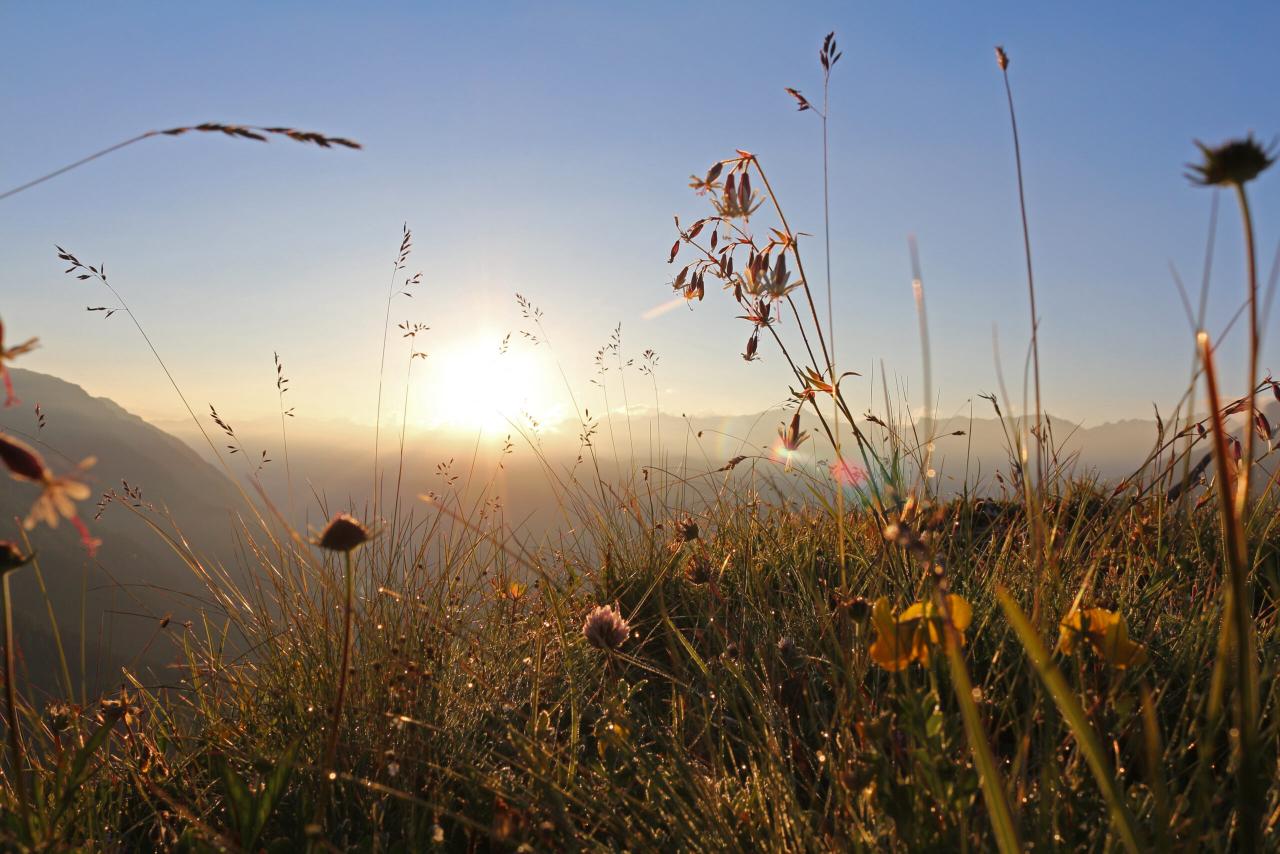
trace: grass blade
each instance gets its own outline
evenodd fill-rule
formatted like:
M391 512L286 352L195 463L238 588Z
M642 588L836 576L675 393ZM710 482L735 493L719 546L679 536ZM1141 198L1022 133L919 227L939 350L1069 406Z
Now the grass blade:
M1134 854L1147 849L1141 840L1135 820L1125 803L1106 753L1077 699L1059 670L1051 662L1049 652L1023 612L1004 588L996 588L1000 604L1051 697L1066 720L1109 807L1114 826L1125 848Z

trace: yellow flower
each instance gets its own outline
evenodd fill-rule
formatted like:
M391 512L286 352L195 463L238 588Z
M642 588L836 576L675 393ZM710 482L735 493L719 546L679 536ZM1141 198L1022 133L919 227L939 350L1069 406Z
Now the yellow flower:
M1127 624L1122 615L1102 608L1092 608L1082 610L1074 609L1061 620L1058 650L1064 654L1072 654L1080 648L1081 642L1085 643L1117 669L1123 669L1146 662L1147 654L1144 645L1129 640Z
M872 621L876 631L876 638L869 650L872 659L884 669L892 671L897 671L905 668L915 656L913 648L916 634L916 621L906 622L897 620L891 610L887 598L881 597L872 606Z
M875 602L872 609L872 619L877 635L869 651L873 660L886 670L895 671L902 670L912 661L928 664L931 648L943 642L945 616L932 600L914 603L899 615L892 614L887 598L882 597ZM972 621L971 605L961 597L953 594L947 596L947 605L952 623L963 643L963 633Z

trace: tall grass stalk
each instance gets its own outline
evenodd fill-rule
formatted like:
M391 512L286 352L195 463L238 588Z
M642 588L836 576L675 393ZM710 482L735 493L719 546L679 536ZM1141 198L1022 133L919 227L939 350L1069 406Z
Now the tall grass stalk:
M32 835L31 811L26 778L26 759L21 732L16 681L17 669L15 664L14 627L10 578L14 568L0 569L0 594L3 600L4 634L4 672L8 745L11 758L10 778L24 831L29 839Z
M362 145L349 139L283 127L267 127L208 122L197 125L177 127L164 130L151 130L102 149L43 175L0 193L0 202L112 153L147 139L159 136L177 137L190 133L219 133L232 138L266 142L269 135L288 138L294 141L317 145L323 148L338 146L351 149L360 149Z
M276 382L281 428L282 447L286 472L290 520L296 524L297 520L294 518L295 510L294 492L288 442L287 419L293 415L293 408L286 408L284 395L288 390L288 380L283 373L283 366L278 353L273 351L273 358L276 371Z
M392 301L396 293L396 281L399 274L403 270L412 246L412 235L406 223L402 226L402 240L390 276L385 309L375 410L372 497L373 515L376 519L381 501L381 484L379 478L380 428L381 420L386 354L390 331L390 312Z
M1012 133L1026 273L1028 290L1031 330L1031 355L1034 391L1035 413L1035 429L1032 436L1036 439L1036 468L1038 481L1043 482L1045 474L1043 445L1045 440L1041 394L1041 384L1038 339L1039 320L1036 305L1036 296L1031 249L1019 133L1008 70L1009 61L1003 47L996 47L996 53L1006 93Z
M1239 736L1237 776L1241 811L1239 829L1244 850L1256 850L1266 789L1259 784L1260 758L1258 751L1258 704L1256 659L1252 599L1249 583L1250 566L1247 527L1239 484L1246 476L1247 469L1238 468L1227 449L1227 430L1223 417L1212 344L1206 332L1198 335L1211 417L1211 431L1217 474L1218 500L1225 556L1228 567L1228 583L1224 588L1223 620L1218 659L1215 663L1214 691L1210 698L1210 716L1214 718L1225 686L1224 674L1234 672L1235 717ZM1252 418L1245 426L1246 434L1253 434ZM1251 402L1255 396L1251 385L1246 396Z

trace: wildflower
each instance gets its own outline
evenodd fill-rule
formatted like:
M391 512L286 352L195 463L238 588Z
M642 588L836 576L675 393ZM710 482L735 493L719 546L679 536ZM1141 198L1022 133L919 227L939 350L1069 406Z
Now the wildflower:
M103 698L99 703L99 718L101 722L105 723L117 720L123 720L127 728L133 727L142 713L143 709L133 703L127 692L122 691L118 699Z
M699 527L697 522L692 516L686 516L675 523L675 528L676 538L681 542L688 542L699 538Z
M687 579L691 584L698 585L708 583L713 576L711 562L704 549L699 548L693 551L687 559L684 568L684 572Z
M705 274L700 271L693 275L691 279L682 285L682 293L685 300L690 302L695 300L701 301L705 295Z
M56 733L67 730L76 716L75 710L68 704L60 702L51 702L45 708L45 720L51 730Z
M798 661L799 655L799 649L794 639L788 636L783 636L776 642L777 649L784 663L788 666L792 666Z
M511 580L505 586L500 588L499 594L501 598L514 602L519 602L526 596L528 588L527 585L516 580Z
M1202 186L1242 186L1255 178L1275 162L1274 145L1265 147L1250 134L1243 139L1230 140L1212 149L1199 141L1194 141L1204 157L1202 164L1188 164L1190 171L1186 175L1192 183Z
M764 202L751 189L749 176L744 170L735 185L735 176L731 173L724 184L718 197L713 197L712 202L719 215L726 219L740 218L746 221ZM695 191L701 189L695 186Z
M783 448L790 452L795 452L808 437L807 431L800 431L800 412L798 408L788 427L779 428L779 435Z
M1082 641L1116 668L1121 670L1143 663L1148 656L1144 646L1129 639L1127 624L1122 615L1102 608L1093 608L1082 610L1076 608L1066 615L1061 622L1058 650L1064 654L1072 654L1079 648Z
M833 611L845 611L853 621L861 623L871 615L872 603L864 597L850 594L840 589L830 591L829 598L829 605Z
M590 644L596 648L611 650L619 648L629 637L630 627L614 607L605 605L593 608L586 617L582 629L583 635Z
M751 323L757 328L770 326L772 322L771 317L772 307L772 303L761 299L757 299L746 309L748 313L744 315L739 315L738 319L746 320Z
M28 531L42 521L52 528L57 528L60 518L66 518L76 528L85 547L92 557L101 542L91 536L83 521L78 516L73 502L88 499L91 493L88 486L74 475L55 476L38 453L27 445L9 436L0 434L0 457L14 479L38 484L42 490L22 524ZM89 456L76 467L80 473L95 465L95 459Z
M1006 52L1002 46L996 46L995 50L998 66L1002 71L1006 71L1009 65L1009 59Z
M868 600L860 596L856 596L847 602L847 606L849 615L854 621L861 622L865 621L871 615L872 605Z
M34 555L24 555L16 544L10 541L0 541L0 575L18 569L30 562Z
M872 659L884 669L894 671L903 669L918 655L915 646L917 641L916 622L897 619L891 610L887 598L882 597L877 599L872 608L872 618L876 631L876 637L869 650Z
M3 382L6 394L5 406L10 407L20 402L15 393L11 376L5 364L33 350L37 345L38 339L32 338L22 343L6 348L4 344L4 324L0 320L0 378Z
M806 367L804 370L804 377L805 391L809 393L805 396L812 398L814 392L824 392L830 394L835 394L835 386L826 380L823 373L812 367Z
M43 521L51 528L57 527L59 517L66 518L74 523L77 519L74 502L90 498L90 488L86 484L71 476L56 477L49 475L43 482L44 489L33 506L30 514L24 524L28 529L33 528L37 522ZM93 458L88 458L80 464L79 469L84 470L93 465Z
M960 643L964 642L963 633L971 622L972 612L969 603L960 596L952 594L946 597L949 614L943 615L932 600L914 603L899 615L894 615L885 596L878 599L872 607L872 619L877 635L869 650L873 660L883 668L892 671L902 670L913 661L928 664L931 649L943 641L943 622L949 617L952 627L958 632Z
M744 270L743 275L746 285L745 292L753 297L766 296L771 300L780 300L804 284L802 279L791 280L791 272L787 269L785 252L780 252L771 268L768 253L761 253L754 256Z
M330 551L345 552L350 552L365 542L370 538L370 532L365 526L348 513L340 512L335 515L324 529L315 544L322 548Z
M1255 430L1261 439L1268 442L1271 440L1273 433L1272 427L1269 421L1263 412L1259 411L1255 413Z
M716 162L708 171L704 179L691 174L689 186L694 190L697 195L704 195L709 191L714 191L719 189L721 185L716 181L723 169L723 162Z
M4 434L0 434L0 458L15 479L40 482L47 476L48 470L38 452L23 443Z
M857 487L865 482L867 477L866 470L856 464L846 460L841 460L831 464L829 468L832 478L842 485Z

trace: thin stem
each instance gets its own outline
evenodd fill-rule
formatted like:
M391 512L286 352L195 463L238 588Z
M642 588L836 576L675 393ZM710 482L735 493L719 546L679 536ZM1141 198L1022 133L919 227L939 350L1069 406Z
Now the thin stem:
M1256 399L1253 391L1256 381L1259 352L1259 330L1257 299L1258 287L1253 225L1250 204L1243 184L1234 184L1241 213L1245 240L1248 286L1249 330L1249 345L1246 388L1250 390L1246 410L1246 421L1244 428L1243 468L1238 479L1235 499L1237 516L1247 537L1247 531L1250 476L1254 455ZM1247 556L1248 546L1247 540L1243 545Z
M821 114L823 157L824 234L828 312L828 337L830 341L830 380L832 384L832 419L834 430L834 449L838 474L836 478L837 492L837 545L841 590L847 589L846 556L844 529L844 481L849 475L843 456L839 412L839 402L836 398L837 393L836 340L834 333L834 323L829 192L829 130L828 126L830 67L825 65L823 87L823 109Z
M267 135L284 136L298 142L320 145L327 148L335 145L347 148L359 149L362 145L348 139L326 136L322 134L281 127L243 126L218 123L203 123L203 124L173 128L165 130L152 130L102 149L76 161L18 186L0 193L1 201L123 148L148 138L159 135L175 137L190 132L214 133L218 132L237 138L267 142Z
M629 399L625 378L624 366L621 356L621 338L619 333L615 355L615 359L618 368L626 416L631 459L635 461L635 453L631 414Z
M838 380L822 329L797 243L792 243L791 247L806 298L815 326L826 369L833 387L833 393L845 414L851 428L861 448L865 445L865 438L848 411L838 387ZM758 159L752 155L751 160L765 185L766 191L787 235L794 236L768 179ZM816 357L813 352L791 296L787 294L787 299L797 316L797 323L803 342L815 368L819 367ZM835 440L832 433L833 445Z
M399 439L399 450L398 467L391 530L393 537L397 526L401 500L401 495L404 467L407 421L407 413L411 386L412 368L416 355L413 349L413 339L411 338L410 354L407 366L404 399L402 406L402 427Z
M1002 71L1009 110L1013 138L1020 210L1029 298L1031 322L1031 342L1036 415L1035 413L1038 482L1042 483L1044 478L1041 390L1040 368L1038 346L1038 321L1028 220L1026 208L1023 172L1016 115L1007 68Z
M295 512L294 491L292 481L291 468L287 438L287 415L283 395L285 389L277 383L280 415L283 451L286 471L290 516L293 517ZM296 519L291 518L291 523L297 523ZM277 355L277 367L279 364Z
M4 192L0 194L0 201L52 179L113 152L158 134L160 132L152 130L106 148L105 148L72 163Z
M931 466L932 449L935 437L936 426L933 410L930 342L922 275L917 244L913 235L909 239L909 252L911 261L913 296L917 310L921 348L922 367L924 388L923 413L929 425L921 474L925 494L928 495L930 487L928 472Z
M389 323L391 303L395 292L395 285L396 277L401 268L400 261L393 265L393 270L391 275L384 320L384 333L381 350L377 399L375 414L375 442L373 464L373 514L376 519L379 501L378 462L380 434L381 409L387 345L389 334Z
M125 300L103 275L97 274L98 278L120 304L121 308L130 319L142 337L193 421L226 474L261 521L261 516L257 513L257 509L244 490L195 413L157 349Z
M751 161L762 180L768 194L785 232L792 241L792 253L796 260L798 271L814 323L826 367L830 371L832 362L828 349L807 277L804 271L803 262L795 242L796 238L789 225L768 179L758 159L752 154Z
M345 551L344 556L344 572L345 590L344 623L341 662L333 713L333 720L326 750L325 764L322 770L323 774L324 796L317 805L318 819L322 816L330 796L330 785L336 774L336 755L339 741L341 721L349 676L349 667L354 605L354 577L351 551Z
M5 638L4 672L9 746L11 754L14 788L24 828L30 837L31 831L31 819L24 772L25 756L21 739L17 700L12 603L10 587L10 572L4 572L0 577L0 594L2 594Z

